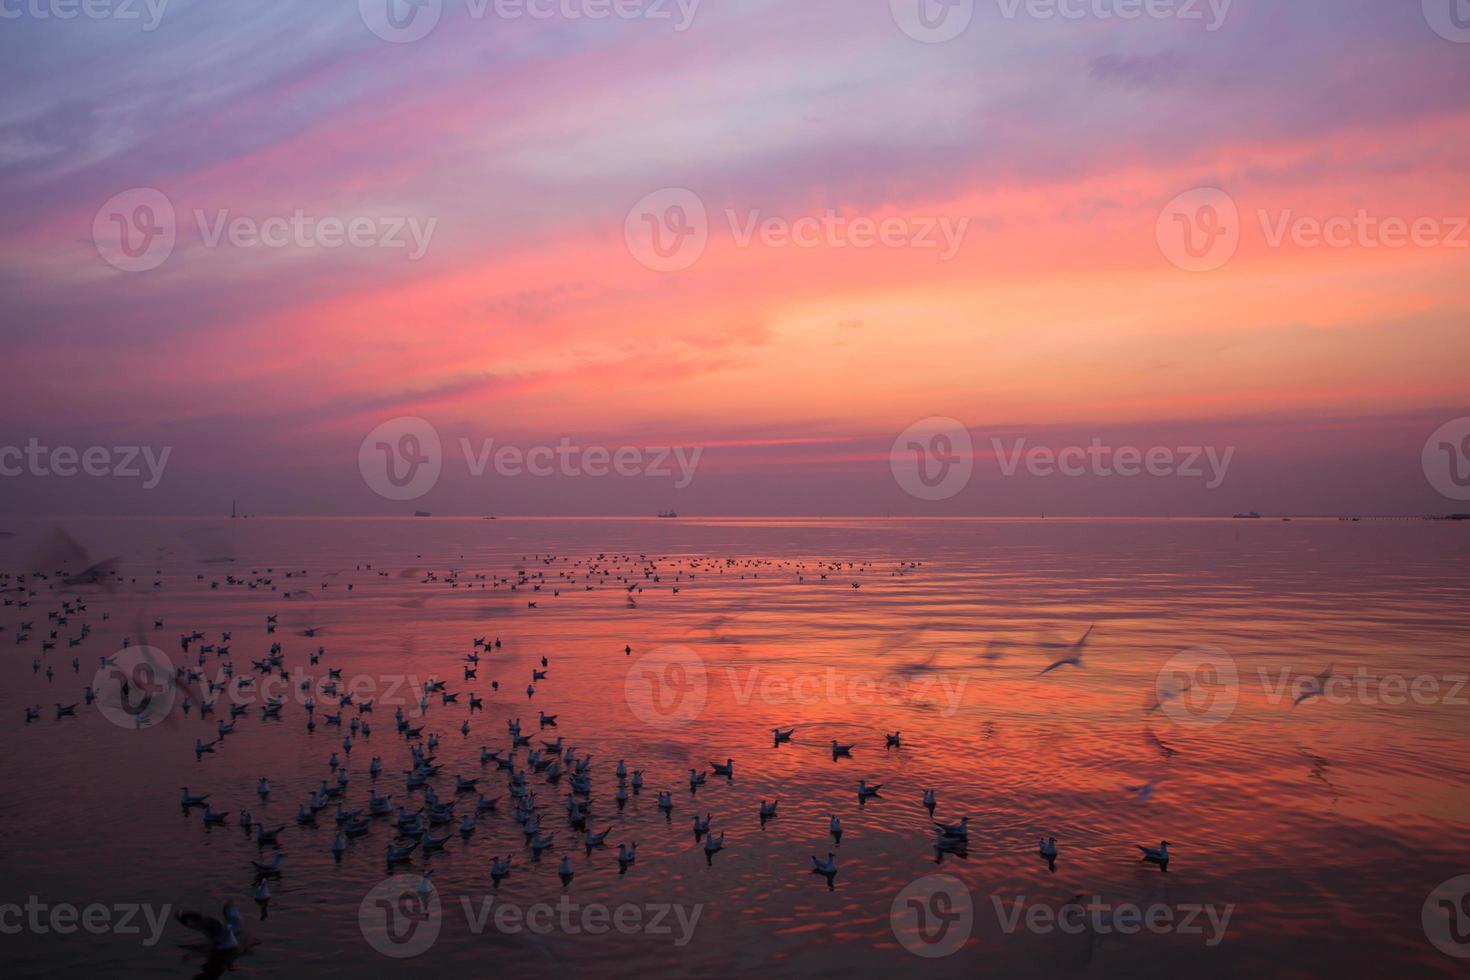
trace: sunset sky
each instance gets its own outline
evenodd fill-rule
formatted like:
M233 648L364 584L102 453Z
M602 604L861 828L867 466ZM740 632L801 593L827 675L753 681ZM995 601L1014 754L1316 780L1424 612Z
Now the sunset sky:
M980 0L959 36L933 44L904 31L903 0L668 0L664 18L511 17L463 0L445 0L427 37L398 44L373 33L372 2L254 3L170 0L156 20L41 18L30 0L0 22L0 187L5 385L0 444L171 447L166 476L151 490L128 478L0 477L5 513L227 513L231 499L260 514L651 514L1019 514L1440 513L1468 509L1434 491L1419 460L1429 434L1470 409L1470 45L1443 35L1420 0L1247 0L1199 5L1201 19L1098 17L1119 3L1073 2L1079 17L1037 16L1002 0ZM1229 477L1214 490L1195 478L1004 477L991 438L1042 446L1235 447ZM517 446L703 447L688 487L662 477L471 476L459 439ZM416 503L383 499L359 474L359 446L374 427L402 415L428 419L444 441L443 479ZM955 497L930 503L906 493L889 470L890 447L910 424L934 416L961 420L975 439L975 480ZM132 272L108 262L105 204L140 187L160 192L175 212L176 244L156 268ZM707 247L687 267L663 272L639 260L636 204L673 187L691 192L706 212ZM1194 272L1168 242L1171 202L1198 188L1219 189L1238 209L1238 248L1218 268ZM402 247L212 241L220 220L290 218L295 215L401 231ZM742 235L750 220L825 220L812 247ZM855 218L939 241L854 247ZM1359 215L1422 229L1398 248L1363 230ZM1310 222L1355 219L1341 247L1312 240ZM951 256L938 229L965 229Z

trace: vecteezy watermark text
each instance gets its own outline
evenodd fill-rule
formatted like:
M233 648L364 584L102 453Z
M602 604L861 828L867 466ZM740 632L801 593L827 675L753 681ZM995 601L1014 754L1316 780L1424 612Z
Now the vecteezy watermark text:
M939 261L949 261L958 254L968 231L971 218L934 215L849 215L830 208L800 216L769 215L760 209L727 209L722 213L733 245L739 248L863 250L878 248L936 251ZM625 220L625 241L630 252L639 263L652 270L662 272L682 271L694 265L704 255L713 229L708 210L698 194L686 188L665 188L644 196L629 211Z
M566 934L604 935L613 932L625 935L645 935L669 937L673 946L683 948L691 942L703 909L702 903L689 906L676 903L624 903L614 906L595 902L582 904L563 894L555 904L544 902L524 906L499 900L494 896L483 896L477 899L461 896L460 903L473 933L479 935L492 922L497 932L507 935L529 933L533 935Z
M1187 23L1201 23L1209 34L1223 28L1234 0L993 0L1004 21L1026 19L1040 21L1102 21L1172 20ZM935 44L954 40L970 28L980 0L889 0L894 23L908 36L920 42Z
M93 446L82 448L66 445L52 447L42 444L38 438L32 436L24 446L0 446L0 477L15 477L26 475L41 478L69 478L79 476L142 479L143 489L154 489L161 482L173 447L162 447L161 451L149 446ZM140 460L147 473L139 467Z
M1028 902L1023 894L1009 900L994 894L990 899L1002 931L1009 935L1021 930L1042 936L1056 932L1074 935L1090 932L1097 935L1132 935L1144 932L1204 937L1204 945L1213 948L1223 941L1236 906L1230 903L1222 907L1211 904L1117 903L1106 901L1100 896L1077 896L1062 905Z
M1023 470L1032 477L1160 478L1199 479L1211 491L1224 484L1236 447L1109 445L1096 436L1085 445L1031 446L1024 437L1008 441L993 437L990 442L1001 476L1011 479ZM966 489L975 467L973 440L964 424L952 418L934 417L915 423L898 436L889 453L890 470L899 487L918 499L932 501L950 499Z
M1470 674L1409 674L1371 671L1363 666L1350 667L1333 663L1321 669L1305 670L1287 665L1276 669L1256 668L1255 677L1262 698L1268 706L1297 708L1318 702L1328 706L1358 705L1396 707L1404 705L1470 707ZM1243 687L1242 674L1233 656L1218 647L1200 645L1173 656L1158 672L1154 691L1146 710L1161 713L1175 723L1192 727L1212 727L1228 720L1237 708Z
M691 28L701 0L463 0L466 15L472 22L491 18L504 21L532 20L598 21L612 19L672 24L673 31L680 33ZM438 26L446 6L446 0L359 0L359 12L364 25L377 37L393 43L411 43L427 37Z
M508 477L524 475L543 478L559 475L572 477L587 476L597 478L613 475L625 477L675 477L670 461L679 469L673 487L683 489L691 483L704 447L633 447L577 446L564 436L555 446L541 445L525 449L505 443L496 448L494 438L483 439L477 450L467 437L459 440L470 475L480 478L491 465L498 475Z
M579 902L564 894L554 903L540 902L522 906L493 895L461 896L457 902L470 932L477 937L491 929L502 935L639 935L667 939L676 949L686 947L692 940L704 908L703 904L687 905L676 903L623 903L611 906L600 902ZM419 955L431 949L443 928L444 906L437 888L426 886L420 876L403 874L385 879L369 891L359 905L359 926L363 936L374 949L387 956L401 959Z
M23 933L69 935L81 932L93 935L143 935L142 945L150 948L159 942L171 914L172 905L156 906L144 903L91 903L80 907L72 903L50 903L35 895L30 895L24 904L14 903L0 904L0 934L15 935Z
M82 18L92 20L143 21L141 29L149 33L158 27L170 0L0 0L0 20L32 19L66 21Z
M486 438L476 441L463 436L457 441L469 476L482 479L490 470L500 477L548 478L558 476L574 478L639 477L671 479L676 490L690 486L703 453L703 447L577 445L564 436L554 445L517 446ZM398 417L378 426L360 443L358 460L360 472L370 489L387 499L400 501L421 498L435 486L444 468L445 452L437 428L421 417Z
M1273 251L1290 247L1302 250L1470 250L1470 215L1406 215L1378 214L1366 208L1339 214L1302 214L1291 208L1273 210L1260 207L1255 214L1264 246ZM1165 258L1178 268L1194 272L1210 272L1224 267L1235 257L1246 229L1239 206L1231 195L1217 188L1202 187L1187 191L1174 198L1160 211L1156 225L1156 239Z
M192 214L198 241L205 248L336 250L341 248L403 250L409 261L417 261L427 253L439 220L404 214L313 214L300 207L287 214L241 215L225 209L194 208ZM94 217L93 241L101 257L116 269L128 272L145 272L159 267L172 255L179 238L179 216L171 199L158 189L143 187L120 192L102 205Z
M1058 449L1041 446L1027 448L1026 439L1015 439L1008 452L1001 439L991 439L1002 474L1008 477L1015 476L1022 464L1030 475L1040 477L1056 475L1073 478L1087 476L1128 478L1142 476L1205 479L1206 489L1216 489L1223 483L1236 449L1228 446L1222 452L1213 446L1151 447L1124 446L1118 447L1104 446L1100 438L1093 438L1087 446L1069 446ZM1201 462L1208 464L1208 472Z
M754 703L778 707L807 707L821 704L871 706L894 706L933 702L942 717L951 717L958 712L969 680L930 671L910 677L897 670L883 674L843 671L830 668L802 671L775 671L758 665L747 668L726 667L723 672L713 672L693 649L677 644L664 646L642 655L631 663L625 677L624 698L633 714L643 722L662 728L691 723L701 715L708 699L712 680L728 683L731 700L744 707Z

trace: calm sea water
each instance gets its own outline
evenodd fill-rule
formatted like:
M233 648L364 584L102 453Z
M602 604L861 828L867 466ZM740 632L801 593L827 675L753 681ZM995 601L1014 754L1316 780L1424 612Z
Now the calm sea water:
M3 607L0 903L217 910L227 896L240 903L244 951L227 966L240 976L372 976L403 965L426 976L511 971L520 976L849 975L1324 975L1335 971L1451 975L1465 968L1430 940L1470 925L1429 897L1441 883L1470 871L1470 687L1470 525L1435 522L1242 521L253 520L68 522L64 529L86 552L67 555L53 524L0 524L0 569L70 568L118 555L117 580L71 588L32 576L29 607ZM348 806L364 809L370 786L415 810L423 798L405 787L410 744L394 730L394 703L439 737L437 789L450 799L459 773L502 801L473 832L430 858L438 912L394 933L436 937L418 957L396 965L364 936L364 900L387 876L384 817L334 861L331 808L309 829L292 820L337 751L349 773ZM96 704L57 720L126 637L156 646L175 664L218 679L225 660L287 698L279 720L262 719L259 693L234 692L250 709L211 755L191 751L228 712L200 720L198 690L179 691L165 720L141 729L115 724ZM171 921L155 944L142 934L44 931L0 915L0 967L6 976L192 975L206 965L195 934ZM480 745L508 749L507 720L519 718L535 747L558 736L592 761L591 826L612 832L589 857L564 816L569 783L527 779L557 844L533 862L499 768L479 764ZM376 705L349 754L320 691L313 733L296 684L331 669ZM235 821L242 807L281 832L283 865L264 918L251 898L261 848ZM967 855L937 855L923 789L937 793L936 820L970 819ZM418 693L430 677L485 698L482 712L434 696L420 719ZM232 815L213 829L178 804L183 784ZM1047 915L1081 895L1092 908L1082 931L1049 928ZM643 770L646 785L618 808L614 766ZM729 758L736 769L690 793L687 770ZM551 906L540 928L496 926L496 908L528 913ZM711 860L691 830L696 812L727 836ZM251 669L280 641L289 684ZM1171 843L1168 873L1140 861L1136 844ZM1038 674L1089 630L1081 663ZM1174 925L1123 933L1132 906ZM488 877L490 856L511 854L515 866L497 890ZM476 636L492 640L472 681L462 671ZM832 850L840 868L830 888L811 862ZM1055 871L1036 853L1040 835L1059 839ZM637 862L619 875L617 843L638 842ZM86 605L61 625L47 619L67 597ZM857 780L883 784L880 796L859 804ZM231 630L228 656L198 652ZM392 873L418 876L426 860L418 853ZM777 816L761 826L759 802L779 797ZM1322 695L1296 700L1331 665ZM576 877L564 888L556 870L570 854ZM833 759L831 740L856 744L849 758ZM773 745L774 726L796 727L790 743ZM538 710L559 716L556 727L538 730ZM667 819L655 802L661 789L674 797ZM524 690L545 656L548 676ZM184 652L180 633L205 633Z

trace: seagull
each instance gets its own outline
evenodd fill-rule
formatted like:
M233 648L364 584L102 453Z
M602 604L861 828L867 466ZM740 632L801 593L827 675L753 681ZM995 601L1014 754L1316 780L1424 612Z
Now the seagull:
M1151 714L1163 707L1166 703L1171 702L1192 690L1192 680L1186 676L1177 680L1177 688L1162 686L1163 678L1153 691L1149 692L1145 699L1145 714Z
M181 788L181 806L186 808L203 805L208 798L209 794L199 795L191 795L187 786Z
M561 860L558 870L558 874L564 888L568 887L574 876L574 871L570 856L564 855Z
M389 864L398 863L408 860L412 853L419 845L419 839L414 839L409 844L399 847L395 846L391 841L386 844L386 857Z
M218 952L231 952L239 949L239 943L234 931L235 927L227 921L223 922L217 919L194 912L186 911L178 914L176 918L182 925L201 933L209 940L212 950ZM231 909L233 905L227 905L226 910Z
M710 762L714 774L720 776L733 777L733 760L727 757L726 763L722 765L716 762Z
M929 812L931 818L936 807L936 799L935 792L931 789L926 789L923 794L922 802Z
M273 855L271 860L267 862L251 861L253 867L258 875L267 875L278 876L284 857L282 853L278 852Z
M1009 645L1006 641L994 638L987 642L985 651L980 655L981 659L993 664L999 662L1006 655Z
M782 743L791 741L793 735L796 729L794 727L789 729L783 730L778 727L773 729L774 744L778 745Z
M763 798L759 805L759 814L762 825L767 820L776 816L777 806L779 802L779 797L768 805Z
M636 856L637 843L636 842L630 847L625 843L619 845L618 858L618 862L620 866L620 873L625 872L628 865L632 864L635 860Z
M508 854L503 860L497 857L491 857L490 875L493 883L497 887L501 880L508 876L511 865L511 858Z
M1056 862L1058 851L1056 844L1056 838L1054 836L1047 838L1041 838L1039 845L1039 854L1047 861L1050 871L1055 872L1056 868Z
M1314 677L1308 679L1302 684L1300 692L1293 704L1293 708L1314 697L1321 697L1325 690L1325 684L1331 676L1335 665L1329 666Z
M831 749L834 760L841 756L851 757L851 750L855 747L855 743L843 745L838 743L835 739L831 741Z
M857 795L860 802L872 797L877 797L881 788L881 784L870 786L867 785L865 780L860 779L857 788Z
M1131 785L1124 787L1128 792L1133 793L1135 802L1145 802L1153 796L1157 788L1157 780L1151 780L1143 784L1135 786Z
M1038 676L1047 674L1064 666L1072 666L1080 669L1085 666L1082 657L1083 649L1094 627L1090 626L1080 639L1070 647L1070 655L1054 662L1042 670L1038 672Z
M835 844L840 844L842 833L842 826L838 817L834 814L830 816L829 826L829 830L834 839Z
M901 748L901 733L897 731L892 734L885 734L886 744L885 749L892 748Z
M1140 845L1136 845L1143 855L1141 861L1158 865L1166 873L1169 861L1168 847L1170 843L1165 840L1160 843L1158 850Z
M837 866L835 860L835 855L832 851L828 853L827 860L823 861L818 859L814 854L811 858L814 866L812 872L826 875L835 875L837 872Z
M944 834L948 836L957 837L965 837L968 833L968 816L964 816L958 824L946 824L935 822L935 827Z

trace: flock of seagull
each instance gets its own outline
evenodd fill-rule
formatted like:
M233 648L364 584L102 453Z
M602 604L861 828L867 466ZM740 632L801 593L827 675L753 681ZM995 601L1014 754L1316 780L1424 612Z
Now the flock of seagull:
M557 728L557 715L540 710L529 734L519 718L508 718L503 743L479 746L479 772L446 776L436 756L441 738L421 721L432 705L454 706L467 694L460 735L468 740L476 713L484 711L486 692L450 691L445 680L429 679L416 691L418 715L412 720L399 704L392 719L393 734L408 750L401 794L390 793L382 755L372 755L366 771L366 795L349 804L356 782L349 772L350 754L374 733L375 704L342 688L343 668L331 666L306 677L327 656L324 645L307 654L306 671L290 669L282 642L272 640L266 656L252 660L252 673L236 676L231 654L232 632L223 630L212 643L201 630L179 633L179 649L194 662L160 678L175 691L168 710L208 725L209 737L194 737L195 761L214 755L251 709L238 696L271 677L298 685L308 733L324 726L342 737L325 763L326 773L297 806L293 822L267 821L255 815L253 802L180 786L179 806L208 829L233 824L256 842L260 859L252 861L253 897L263 919L285 865L279 842L289 828L329 830L329 851L337 860L377 828L387 828L382 850L388 870L421 859L420 893L431 891L432 859L457 836L469 842L484 819L505 814L520 827L524 857L538 863L547 852L561 852L557 870L564 889L577 875L572 855L607 848L612 826L594 813L592 755L547 734ZM54 678L48 656L64 638L68 649L80 646L92 632L90 622L80 621L75 636L63 633L89 612L88 586L107 592L127 581L111 559L75 572L0 574L0 596L22 614L45 590L59 597L40 632L26 619L14 630L17 645L40 635L41 654L31 668ZM548 579L545 569L498 578L408 569L401 575L458 587L537 592L612 582L627 589L627 603L635 605L640 591L664 581L657 558L598 555ZM927 813L937 862L947 855L966 856L969 841L968 816L951 823L934 819L939 797L926 787L918 801ZM215 952L237 950L240 912L230 900L218 918L187 911L177 917L182 924L203 934ZM685 573L729 571L756 577L775 562L695 560L667 586L676 593ZM713 813L691 814L693 834L710 866L726 845L725 829L715 830ZM503 646L500 637L480 636L458 664L468 684ZM645 788L645 772L617 761L612 800L618 811ZM712 778L734 781L735 759L687 772L691 798ZM120 692L86 688L79 702L55 705L56 720L74 717L80 703L127 696L130 679L120 677ZM250 577L225 576L224 585L279 592L275 569L255 570ZM812 856L810 871L833 889L839 869L835 850ZM495 887L515 872L518 854L490 855L488 877ZM1090 629L1039 675L1081 664ZM529 703L552 671L545 655L530 665L525 697ZM866 563L833 564L809 570L799 565L798 576L866 572ZM1168 841L1156 847L1138 845L1142 861L1169 870ZM637 841L616 843L618 873L626 875L637 859ZM288 700L270 695L257 701L261 719L280 720ZM1037 852L1054 872L1059 851L1055 835L1041 837ZM853 791L860 806L879 796L883 787L859 778ZM672 825L675 795L667 789L656 791L656 806ZM152 629L124 639L124 649L165 632L165 621L155 618ZM763 826L777 815L779 799L761 800L755 817ZM274 792L268 775L257 779L254 796L263 810ZM859 745L830 740L832 761L850 756ZM840 845L845 828L834 812L826 828L835 846ZM773 747L792 741L797 727L771 729ZM884 733L884 751L903 750L902 733ZM270 614L262 624L267 635L278 632L280 614ZM25 707L27 724L41 719L40 705ZM321 626L292 629L298 637L316 637ZM204 672L211 653L220 669L214 680ZM627 575L616 574L617 561L628 562ZM116 655L99 658L103 668L116 663ZM486 793L497 778L504 792ZM70 667L79 674L80 658L73 655ZM292 587L285 597L310 595ZM284 578L306 577L294 570Z

